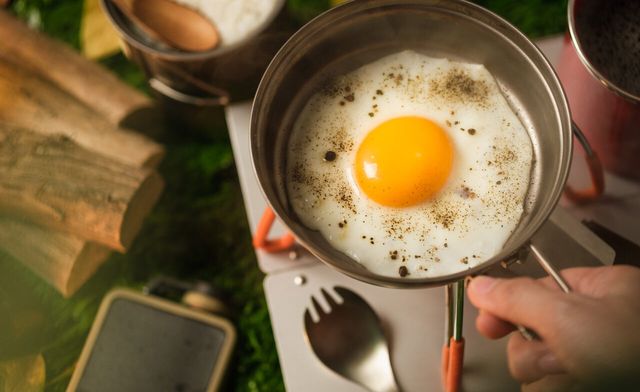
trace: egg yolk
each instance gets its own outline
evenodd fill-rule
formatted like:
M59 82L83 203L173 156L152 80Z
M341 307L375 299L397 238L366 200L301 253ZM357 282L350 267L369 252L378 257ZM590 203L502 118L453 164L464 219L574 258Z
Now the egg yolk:
M355 178L361 190L372 200L382 205L392 207L404 207L414 205L433 197L444 185L452 168L453 154L452 144L447 134L440 126L425 118L414 116L406 116L388 120L369 132L360 145L355 158Z

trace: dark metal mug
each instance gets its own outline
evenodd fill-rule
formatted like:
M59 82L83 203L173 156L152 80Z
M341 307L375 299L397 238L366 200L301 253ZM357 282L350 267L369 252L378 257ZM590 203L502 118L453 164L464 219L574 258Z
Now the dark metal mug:
M600 157L605 168L617 174L640 180L640 95L609 76L610 71L593 60L597 49L588 35L595 34L587 29L604 28L603 16L597 7L627 6L629 10L624 18L640 20L640 6L633 0L610 2L610 0L570 0L568 9L569 31L565 39L558 70L559 76L565 89L574 121L583 131ZM634 28L630 22L629 31L618 31L612 35L610 45L627 45L640 46L640 23ZM581 22L580 18L588 18L591 13L597 20ZM618 30L625 30L626 26L618 26Z

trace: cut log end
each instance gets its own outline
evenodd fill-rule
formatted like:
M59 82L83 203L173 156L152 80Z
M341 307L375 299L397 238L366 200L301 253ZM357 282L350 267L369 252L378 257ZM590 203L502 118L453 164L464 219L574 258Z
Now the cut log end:
M155 205L159 199L164 187L164 182L161 176L156 172L151 172L149 176L141 183L138 189L132 198L125 213L123 221L121 235L120 234L123 250L128 249L139 232L143 224L144 220Z
M111 252L108 248L94 243L90 243L72 234L53 231L49 229L13 218L0 217L0 248L7 255L25 265L33 272L59 291L65 298L73 295L106 260Z
M71 264L71 268L66 281L62 281L55 287L60 291L63 296L68 297L72 296L97 270L108 258L111 253L111 250L101 245L89 242L85 242L80 252L75 261Z

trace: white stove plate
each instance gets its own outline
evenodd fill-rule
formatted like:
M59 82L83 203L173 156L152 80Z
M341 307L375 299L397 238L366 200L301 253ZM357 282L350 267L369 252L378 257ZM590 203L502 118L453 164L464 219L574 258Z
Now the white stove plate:
M321 264L316 264L268 275L264 284L267 299L286 385L288 391L323 392L330 391L353 392L364 392L365 389L343 378L327 368L316 358L305 340L303 318L304 311L311 304L310 297L313 293L321 302L320 287L331 288L338 285L350 288L367 300L381 319L390 342L391 357L398 381L403 391L438 391L442 389L440 373L440 356L444 341L445 319L444 288L409 290L382 288L354 280ZM480 337L473 324L478 311L466 302L464 317L464 336L466 340L463 379L463 390L476 392L513 391L519 390L519 385L509 376L505 354L507 340L491 341ZM304 276L307 282L299 287L293 281L298 276Z

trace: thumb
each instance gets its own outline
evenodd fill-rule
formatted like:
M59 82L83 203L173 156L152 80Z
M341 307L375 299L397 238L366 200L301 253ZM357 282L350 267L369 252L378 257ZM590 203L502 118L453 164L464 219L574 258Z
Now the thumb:
M554 318L557 313L558 306L565 303L566 295L556 290L553 290L538 282L529 278L501 279L491 278L484 276L480 276L473 279L469 285L468 290L469 299L478 308L506 321L531 328L543 337L549 333L549 328L554 325Z

